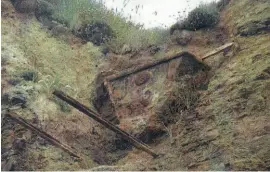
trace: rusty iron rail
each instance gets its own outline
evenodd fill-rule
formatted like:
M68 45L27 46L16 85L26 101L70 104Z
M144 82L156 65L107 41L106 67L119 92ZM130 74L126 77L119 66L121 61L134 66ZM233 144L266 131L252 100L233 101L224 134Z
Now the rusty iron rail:
M180 52L173 56L167 57L164 58L159 60L142 65L139 66L135 68L121 72L118 74L112 75L107 77L106 80L109 82L111 82L119 79L130 75L133 74L140 72L147 69L152 68L156 66L161 64L166 63L172 60L183 57L184 56L191 56L198 60L198 61L202 63L203 62L194 55L188 52Z
M137 148L142 150L148 153L154 157L158 157L158 154L151 150L149 146L139 140L138 140L134 137L121 129L109 121L106 120L101 117L102 115L95 112L79 102L71 97L67 95L63 92L59 90L55 90L53 93L55 96L66 102L86 115L92 118L107 128L121 135L124 139L128 141L132 144Z
M14 112L10 112L5 115L8 117L19 124L30 130L34 132L38 135L44 139L48 141L56 146L60 147L62 149L67 152L71 155L82 160L83 160L83 158L75 152L72 148L67 145L62 143L58 140L52 136L36 127L28 122L24 119L19 116L15 113Z
M208 58L219 53L224 50L227 49L231 48L235 44L232 42L228 43L227 43L217 48L216 48L210 52L209 52L202 57L200 58L196 57L195 55L191 53L186 51L180 52L172 56L166 57L159 60L142 65L138 66L139 67L129 69L113 75L111 75L105 78L105 79L107 82L111 82L122 78L142 71L147 69L152 68L156 66L161 64L166 63L172 60L183 57L184 56L191 56L198 60L198 62L203 63L204 63L203 61Z
M204 55L201 59L204 60L214 55L215 55L228 48L230 48L235 44L231 42L232 43L228 43L223 45L219 47Z

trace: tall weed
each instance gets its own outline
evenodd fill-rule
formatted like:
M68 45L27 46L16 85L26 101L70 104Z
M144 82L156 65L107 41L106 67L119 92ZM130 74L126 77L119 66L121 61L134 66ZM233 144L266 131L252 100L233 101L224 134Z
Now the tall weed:
M171 35L175 30L189 30L193 31L198 30L203 28L207 28L215 26L218 23L219 19L219 10L217 4L218 3L212 2L211 3L201 4L196 8L192 10L184 20L180 21L179 21L175 24L171 26L170 31Z
M168 35L167 30L159 28L151 29L144 29L141 25L135 24L128 19L129 18L123 17L122 13L107 9L102 2L98 2L94 0L56 0L56 9L53 15L54 18L59 21L66 24L73 31L78 29L85 24L89 24L97 22L101 22L105 23L110 26L113 32L114 37L105 43L108 47L116 53L120 53L123 46L126 44L131 47L132 50L136 50L155 44L159 44L166 41Z

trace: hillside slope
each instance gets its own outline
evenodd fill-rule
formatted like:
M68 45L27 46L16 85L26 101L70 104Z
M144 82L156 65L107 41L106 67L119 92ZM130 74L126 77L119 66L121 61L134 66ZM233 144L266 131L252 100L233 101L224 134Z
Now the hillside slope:
M98 48L93 46L91 43L83 44L81 40L69 33L62 32L55 35L53 31L49 31L39 23L33 14L24 14L16 12L9 0L5 0L0 3L2 3L2 45L1 49L2 77L1 83L2 105L2 153L7 155L2 157L2 169L7 170L71 170L94 167L97 164L87 157L84 162L79 162L75 160L62 150L53 146L46 141L40 138L23 128L19 125L5 118L6 111L11 109L19 115L33 123L37 126L55 137L61 141L71 146L78 147L91 157L88 153L93 151L89 151L92 141L97 140L91 137L100 137L94 135L90 136L93 128L96 124L91 122L87 117L83 116L77 111L71 108L66 104L53 97L51 93L56 88L61 89L88 105L91 94L92 83L98 70L97 67L100 63L101 54ZM15 149L13 144L19 139L26 141L27 146L20 149ZM97 147L100 144L96 142Z
M154 55L150 53L148 47L134 55L130 54L121 55L109 54L105 57L98 48L91 43L86 43L73 35L61 25L57 29L49 30L37 20L33 14L23 14L16 11L9 0L2 0L2 28L1 67L2 133L1 145L2 153L2 170L78 170L88 169L109 170L270 170L270 39L269 27L270 19L270 2L266 0L255 1L247 0L230 1L221 14L219 23L215 28L196 31L190 43L185 47L166 42L163 49ZM163 132L148 143L161 156L155 159L140 150L132 149L116 135L51 95L52 91L56 88L61 89L87 106L93 107L92 100L96 85L102 75L116 73L124 69L143 64L165 56L169 56L181 51L187 51L199 57L227 42L234 42L236 46L231 50L232 54L221 53L204 60L211 68L207 76L209 80L207 88L198 91L198 99L192 110L174 114L178 120L165 126ZM84 161L79 161L60 149L55 147L4 116L8 110L12 110L22 117L75 149L84 155Z
M211 76L209 82L208 89L202 92L195 113L182 114L181 119L175 124L168 126L169 129L168 136L152 145L156 151L163 153L165 154L158 159L152 159L143 154L136 153L132 154L121 161L122 168L136 170L269 170L270 166L269 128L270 118L269 108L270 102L270 84L269 80L270 76L270 39L269 30L266 25L264 30L256 29L261 21L269 21L270 7L269 1L232 1L221 14L221 20L216 29L210 30L205 34L198 32L195 37L194 44L191 42L187 48L196 54L205 53L205 50L218 46L215 41L209 44L203 43L210 39L216 34L215 30L219 27L223 27L229 33L225 41L233 41L238 45L234 50L233 56L227 57L220 53L204 61L212 67ZM177 47L172 47L172 52Z

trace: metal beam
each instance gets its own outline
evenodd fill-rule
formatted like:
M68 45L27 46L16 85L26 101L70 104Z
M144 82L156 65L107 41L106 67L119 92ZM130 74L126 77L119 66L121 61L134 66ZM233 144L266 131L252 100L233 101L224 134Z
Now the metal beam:
M111 82L119 79L125 77L129 76L129 75L137 73L142 71L145 70L149 69L161 64L170 62L172 60L180 58L184 56L189 56L194 58L199 61L198 62L202 63L203 62L194 55L188 52L180 52L173 56L167 57L164 58L156 61L145 64L129 70L130 69L121 72L118 74L113 75L106 77L106 80L109 82Z
M83 158L75 152L72 148L67 145L62 143L52 136L36 127L33 125L29 123L24 119L19 116L15 113L14 112L10 112L5 115L8 117L19 124L30 130L34 132L41 137L46 140L55 145L59 147L70 154L71 155L78 158L82 160Z
M204 60L214 55L215 55L228 48L230 48L235 44L233 43L228 43L219 47L204 55L201 59Z
M158 157L158 154L151 150L150 147L126 132L119 128L109 121L106 120L101 117L102 115L95 112L79 102L71 97L67 95L63 92L59 90L55 90L53 93L55 96L66 102L86 115L92 118L96 121L100 123L107 128L121 135L124 139L128 141L137 148L142 150L148 153L154 157Z

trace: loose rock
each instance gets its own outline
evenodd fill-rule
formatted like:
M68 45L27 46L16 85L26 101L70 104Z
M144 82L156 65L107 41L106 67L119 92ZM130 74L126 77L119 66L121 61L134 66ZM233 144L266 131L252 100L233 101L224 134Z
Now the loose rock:
M132 48L127 44L124 44L121 51L121 54L127 54L132 52Z
M135 83L138 87L139 86L145 83L149 80L151 76L150 73L146 72L141 72L143 73L139 73L135 78Z
M171 38L173 42L175 42L180 45L185 46L191 41L193 36L191 31L181 30L177 30L173 32L172 38Z
M33 71L26 71L20 74L21 79L22 78L26 81L34 81L36 79L37 75L37 73Z
M261 21L253 21L246 24L238 28L238 34L240 34L240 36L250 36L258 34L265 33L270 31L270 18L266 18L268 19L265 19Z
M151 47L150 45L149 52L152 54L150 55L154 55L155 54L161 50L161 47L160 47L156 45L152 45Z
M109 40L113 37L113 32L110 26L107 24L103 22L92 22L94 23L86 24L82 25L78 30L74 30L74 34L86 41L89 41L98 46L105 42Z
M10 98L10 105L13 106L22 106L26 104L27 100L26 96L24 94L20 93L18 94L16 94Z
M15 8L18 12L25 13L29 13L34 12L37 6L37 1L35 0L12 0L12 2Z
M26 146L26 141L27 140L23 139L17 138L19 139L15 139L13 143L13 147L19 151L22 151Z

